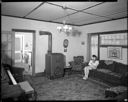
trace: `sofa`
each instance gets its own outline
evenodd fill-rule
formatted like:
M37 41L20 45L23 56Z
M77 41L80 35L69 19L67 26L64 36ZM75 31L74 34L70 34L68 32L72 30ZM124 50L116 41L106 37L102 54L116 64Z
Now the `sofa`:
M109 60L100 60L99 62L99 66L98 64L97 69L90 70L89 75L89 77L100 80L101 81L113 86L123 85L127 86L128 71L127 66L128 68L128 65L123 64L115 61Z

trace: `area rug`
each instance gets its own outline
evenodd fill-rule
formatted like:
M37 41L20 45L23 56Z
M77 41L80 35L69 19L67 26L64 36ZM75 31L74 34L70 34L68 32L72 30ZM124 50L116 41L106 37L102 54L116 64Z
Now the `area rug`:
M64 76L66 77L59 78L52 80L51 80L46 77L36 77L32 78L32 82L37 93L37 100L106 100L104 91L108 86L105 85L95 81L89 78L90 79L84 80L81 78L84 76L77 74L76 75Z

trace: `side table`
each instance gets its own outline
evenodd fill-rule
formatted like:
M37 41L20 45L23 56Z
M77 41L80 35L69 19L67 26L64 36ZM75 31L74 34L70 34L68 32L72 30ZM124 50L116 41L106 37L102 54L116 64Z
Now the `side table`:
M65 66L64 69L64 75L71 75L71 71L72 67L70 66Z

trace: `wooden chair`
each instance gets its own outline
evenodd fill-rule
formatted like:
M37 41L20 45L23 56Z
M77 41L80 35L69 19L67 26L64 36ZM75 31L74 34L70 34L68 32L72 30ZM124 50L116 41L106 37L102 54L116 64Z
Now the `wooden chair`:
M75 73L79 73L83 74L83 69L86 65L88 63L84 62L84 57L82 56L74 56L73 59L74 60L69 62L69 63L72 68L72 72Z

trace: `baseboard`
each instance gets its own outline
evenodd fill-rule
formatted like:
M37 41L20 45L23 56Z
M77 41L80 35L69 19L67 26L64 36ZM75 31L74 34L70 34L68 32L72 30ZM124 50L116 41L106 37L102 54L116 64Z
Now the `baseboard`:
M41 77L45 76L45 72L38 72L40 73L36 73L35 76L37 77Z

